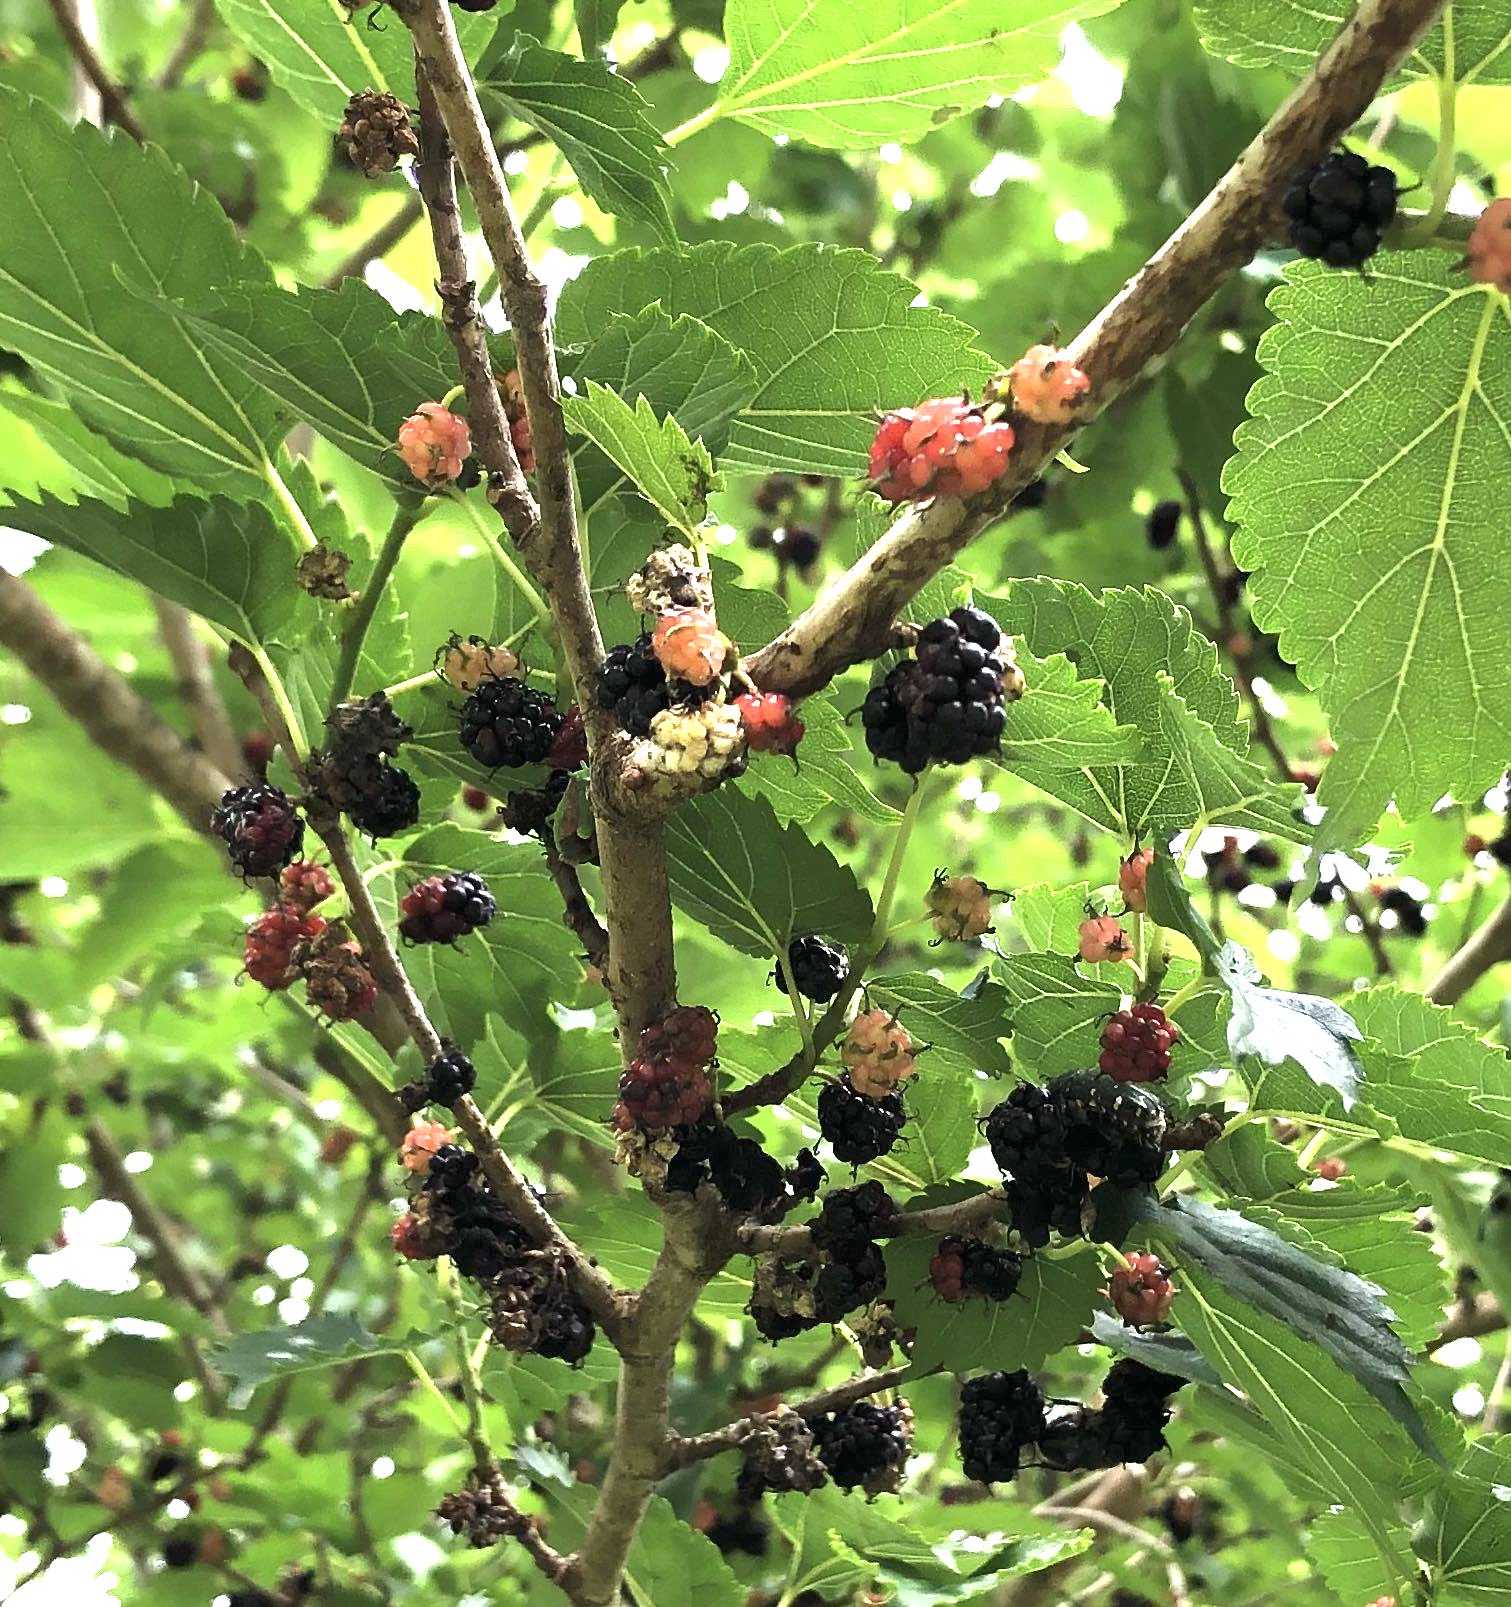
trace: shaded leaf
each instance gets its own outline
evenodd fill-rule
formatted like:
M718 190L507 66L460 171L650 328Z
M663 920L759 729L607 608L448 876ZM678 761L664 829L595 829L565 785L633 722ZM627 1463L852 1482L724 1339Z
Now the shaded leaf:
M562 399L568 427L592 440L669 523L690 537L706 515L708 495L718 484L707 448L692 439L672 415L659 419L643 394L632 405L604 386L589 380L584 394Z

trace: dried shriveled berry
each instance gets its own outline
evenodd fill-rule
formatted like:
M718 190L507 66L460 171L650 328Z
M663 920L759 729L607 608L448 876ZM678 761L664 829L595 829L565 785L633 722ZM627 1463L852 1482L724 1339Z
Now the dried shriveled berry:
M691 549L684 544L676 543L653 551L639 570L626 581L624 591L631 608L641 615L661 616L678 610L700 610L711 613L714 603L711 579Z
M332 1020L350 1020L371 1009L377 998L377 985L359 945L349 939L343 927L336 922L296 950L295 958L305 982L308 1001L315 1010Z
M350 162L369 178L376 178L395 170L401 160L419 155L419 142L406 107L395 95L368 88L354 93L349 100L337 135L345 144Z

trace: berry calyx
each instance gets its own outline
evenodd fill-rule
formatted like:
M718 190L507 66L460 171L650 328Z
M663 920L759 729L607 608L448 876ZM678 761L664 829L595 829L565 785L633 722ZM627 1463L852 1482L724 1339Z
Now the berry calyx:
M958 1431L962 1467L968 1478L987 1484L1012 1480L1020 1469L1022 1451L1037 1442L1044 1430L1046 1402L1042 1389L1025 1369L1012 1372L989 1372L967 1380L961 1390Z
M849 961L844 949L817 936L795 937L788 946L787 967L799 995L816 1003L828 1003L837 995L849 975ZM788 992L787 974L779 965L772 976L776 986L784 993Z
M482 766L514 768L547 760L564 720L553 699L513 676L484 679L464 702L459 717L459 738L464 749Z
M841 1058L856 1092L872 1099L881 1099L892 1093L899 1083L917 1072L916 1053L910 1034L886 1009L875 1008L858 1014L851 1024L841 1049Z
M1511 294L1511 196L1493 200L1478 219L1467 243L1466 254L1470 277L1476 281L1490 285L1503 293Z
M1038 344L1030 348L1009 370L1012 401L1016 410L1035 422L1046 425L1062 425L1072 421L1092 387L1089 376L1072 362L1065 352L1046 344Z
M877 1099L863 1095L855 1090L847 1075L826 1084L817 1101L820 1132L832 1147L836 1160L854 1166L868 1163L888 1153L896 1144L907 1118L901 1094L894 1092Z
M968 875L949 876L942 870L937 872L924 902L939 941L958 942L974 941L992 930L991 894L985 883Z
M244 964L247 975L269 991L280 991L289 987L299 974L293 955L299 945L319 935L326 928L324 918L288 904L280 904L258 916L246 930Z
M488 924L496 912L496 903L483 877L472 872L450 872L425 878L406 893L400 904L399 933L409 943L452 943Z
M348 101L337 137L345 144L349 160L368 178L377 178L396 169L401 159L418 156L420 147L407 108L395 95L368 88L354 93Z
M448 1046L432 1060L425 1073L424 1090L427 1102L450 1107L472 1091L476 1082L476 1071L469 1057L455 1046Z
M786 755L793 755L804 734L805 728L803 721L797 718L791 698L781 692L742 693L733 700L744 726L747 745L754 752L774 752Z
M282 902L295 908L308 911L335 893L335 882L329 871L324 866L308 861L295 861L284 868L280 876L279 890Z
M694 608L677 610L664 615L658 620L651 639L652 651L667 675L681 678L694 687L706 687L722 672L731 645L707 610Z
M713 1084L704 1066L684 1060L636 1058L620 1077L616 1122L621 1119L647 1133L698 1123L708 1111L713 1101Z
M1005 705L1024 695L1024 679L995 620L982 610L963 606L925 626L919 634L915 657L893 666L882 683L872 687L860 709L867 745L874 758L895 762L914 775L931 762L958 764L997 751L1005 724Z
M1130 1326L1139 1327L1162 1323L1166 1320L1176 1292L1167 1271L1157 1256L1146 1251L1127 1256L1127 1264L1114 1269L1109 1278L1109 1297L1120 1317Z
M434 1155L452 1142L451 1131L443 1124L436 1121L423 1121L410 1126L399 1148L399 1160L406 1170L423 1177L428 1173Z
M1146 1083L1166 1078L1170 1068L1172 1047L1180 1040L1179 1027L1169 1021L1160 1005L1147 1003L1114 1013L1102 1031L1099 1069L1121 1083Z
M1143 913L1147 911L1147 878L1156 853L1151 847L1140 850L1136 850L1119 864L1118 884L1126 906L1130 912Z
M464 638L454 632L436 651L434 662L437 673L456 690L466 693L474 692L485 679L500 679L515 675L520 666L519 658L510 648L492 645L481 636L473 635Z
M873 491L885 501L896 503L940 496L968 498L984 492L1005 473L1016 435L1011 425L998 418L998 411L973 404L965 397L936 398L914 407L886 414L870 448L869 473Z
M1115 917L1106 915L1086 918L1078 927L1078 954L1080 959L1090 962L1119 962L1131 960L1132 946L1124 930Z
M1371 165L1359 154L1339 151L1294 177L1281 202L1289 222L1288 233L1291 245L1302 255L1339 267L1359 267L1378 251L1384 231L1395 216L1398 191L1393 173L1385 167Z
M442 488L460 475L464 460L471 454L471 439L467 422L439 402L424 402L399 426L396 448L414 477L431 490Z
M211 816L211 827L226 844L231 861L244 878L274 875L295 858L303 842L304 826L291 801L281 790L263 782L228 789Z

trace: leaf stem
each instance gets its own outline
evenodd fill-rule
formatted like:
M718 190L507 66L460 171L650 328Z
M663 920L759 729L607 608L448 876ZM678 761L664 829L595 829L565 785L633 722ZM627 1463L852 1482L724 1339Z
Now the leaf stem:
M1437 146L1431 172L1430 202L1426 213L1409 231L1408 240L1411 245L1425 244L1436 232L1446 214L1455 176L1455 142L1457 85L1455 65L1454 6L1448 4L1442 14L1443 50L1443 69L1437 80L1439 124Z
M448 493L455 503L464 510L483 542L489 549L496 561L518 590L540 622L548 627L551 623L551 615L535 587L519 566L503 547L496 532L481 516L470 500L454 490Z
M716 99L701 111L663 135L663 143L670 149L715 123L724 113L726 108L723 102Z
M262 467L264 476L299 540L306 550L313 549L320 543L304 512L281 473L271 459L264 455Z
M457 1356L461 1389L466 1412L465 1438L472 1452L478 1473L485 1477L492 1472L494 1462L484 1426L481 1380L478 1373L476 1355L467 1338L465 1301L457 1273L449 1258L443 1257L438 1264L438 1281L453 1314L455 1347Z
M780 948L776 955L777 964L801 1037L805 1055L810 1062L817 1060L811 1020L798 990L789 952Z
M366 637L387 583L395 568L406 538L420 518L421 506L417 502L406 500L400 502L386 537L346 624L330 694L329 708L332 712L350 695Z
M867 959L867 965L873 962L885 946L890 930L890 918L910 837L918 816L927 784L922 777L914 781L913 790L895 832L889 859L877 904Z
M308 755L308 743L298 713L278 672L264 648L259 645L248 644L251 654L266 682L270 694L286 726L295 751L292 757L301 763Z
M414 1349L405 1348L400 1353L418 1381L435 1399L458 1434L464 1434L465 1430L461 1419Z

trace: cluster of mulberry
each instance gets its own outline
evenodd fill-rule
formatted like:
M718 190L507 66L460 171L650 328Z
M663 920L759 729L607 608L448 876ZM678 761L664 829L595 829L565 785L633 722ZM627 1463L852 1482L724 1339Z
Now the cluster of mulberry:
M1164 1079L1169 1074L1172 1047L1180 1041L1180 1031L1157 1003L1141 1003L1117 1012L1106 1023L1101 1036L1101 1051L1098 1068L1120 1083L1144 1083Z
M931 762L958 764L998 751L1006 719L1006 704L1023 696L1024 680L992 616L974 607L961 607L923 627L913 658L900 661L867 695L860 711L868 748L876 760L896 762L907 773L916 774Z
M422 1167L409 1165L421 1180L409 1212L395 1224L390 1236L395 1247L406 1259L432 1259L443 1254L451 1258L460 1274L478 1284L490 1302L490 1328L498 1341L513 1351L527 1351L579 1363L592 1347L596 1332L593 1319L570 1284L564 1263L554 1251L534 1249L523 1227L491 1191L476 1155L454 1143L431 1149Z
M776 1342L817 1326L841 1321L847 1314L882 1297L886 1286L886 1266L878 1239L889 1227L897 1208L880 1183L873 1181L827 1193L809 1236L815 1253L801 1260L786 1260L773 1254L758 1258L750 1311L760 1333Z
M1360 267L1379 249L1384 231L1395 216L1398 192L1395 177L1387 167L1372 166L1357 153L1336 152L1294 178L1283 196L1282 207L1288 219L1290 243L1304 256L1317 259L1336 267Z
M292 985L299 973L294 957L297 949L323 932L326 924L322 917L289 904L278 904L257 917L247 929L244 953L244 966L247 975L269 991L281 991Z
M676 1148L666 1166L665 1185L670 1192L693 1193L705 1183L714 1187L726 1207L745 1214L775 1215L796 1197L793 1174L765 1151L756 1140L738 1135L725 1123L712 1117L675 1130Z
M843 1490L863 1489L869 1497L899 1490L911 1448L912 1418L906 1402L885 1406L863 1401L814 1419L811 1425L816 1452L833 1482Z
M1123 1463L1144 1462L1166 1447L1163 1431L1171 1416L1167 1402L1185 1381L1126 1358L1114 1363L1103 1383L1103 1405L1099 1410L1077 1405L1048 1409L1042 1390L1026 1371L987 1373L967 1381L962 1389L958 1425L962 1464L967 1476L988 1484L1013 1479L1023 1464L1023 1451L1036 1448L1040 1465L1064 1472L1111 1468Z
M399 426L397 441L399 454L416 479L430 491L439 491L460 476L472 449L468 422L439 402L425 402Z
M858 1013L852 1022L841 1048L841 1058L852 1088L869 1098L880 1099L894 1092L900 1083L915 1074L917 1050L910 1035L895 1016L880 1007Z
M291 800L279 789L264 782L228 789L211 816L211 828L225 842L231 862L244 878L275 875L295 859L303 842L304 826Z
M293 963L304 978L308 1003L320 1014L333 1021L351 1020L371 1009L377 998L377 983L359 944L352 940L341 922L332 922L316 935L298 944L293 953Z
M374 839L391 836L412 828L419 821L419 789L406 771L388 762L412 732L380 691L365 699L345 702L328 718L325 747L310 757L311 786L334 807L346 813L354 826Z
M411 943L452 943L488 924L496 912L496 903L483 877L475 872L451 872L424 878L401 899L399 931L405 941Z
M817 1003L829 1003L841 989L849 974L848 958L844 949L818 936L810 935L791 939L787 951L788 970L798 995ZM771 979L784 994L788 991L787 973L779 966Z
M886 414L870 448L869 474L873 490L885 501L896 503L926 499L935 495L968 498L979 495L1005 474L1015 438L1013 427L1002 418L1004 407L973 404L967 396L930 399L918 406Z
M530 687L526 681L514 675L489 675L481 679L462 705L459 716L459 739L464 749L484 768L515 768L549 760L565 718L550 695Z
M621 1076L614 1124L621 1128L634 1127L648 1133L699 1123L713 1103L712 1070L716 1064L717 1016L703 1006L680 1006L641 1032L637 1045L638 1054Z
M1081 1237L1092 1175L1127 1188L1147 1187L1157 1179L1166 1159L1163 1143L1169 1120L1163 1103L1142 1086L1120 1083L1098 1070L1071 1072L1045 1086L1021 1083L986 1116L983 1126L994 1159L1006 1177L1013 1228L1035 1249L1048 1243L1051 1230L1065 1237Z
M848 1073L827 1083L819 1095L817 1109L822 1136L830 1143L836 1159L847 1165L860 1166L889 1153L899 1139L906 1120L906 1112L902 1094L895 1090L877 1097L868 1096L858 1091Z
M510 648L489 643L485 638L474 634L464 638L454 631L436 651L434 663L437 674L457 691L471 694L486 680L514 676L520 668L520 659Z
M925 899L925 907L939 942L974 942L992 931L992 894L984 882L968 875L949 876L942 870L937 872Z

